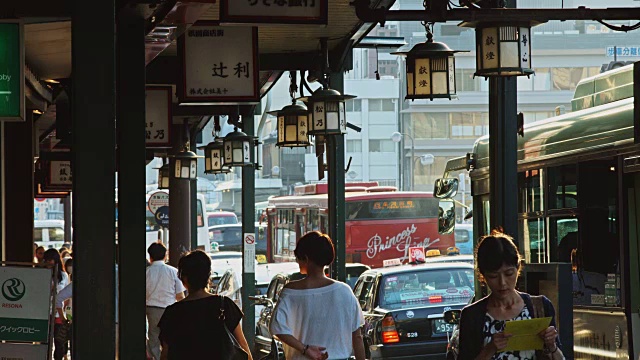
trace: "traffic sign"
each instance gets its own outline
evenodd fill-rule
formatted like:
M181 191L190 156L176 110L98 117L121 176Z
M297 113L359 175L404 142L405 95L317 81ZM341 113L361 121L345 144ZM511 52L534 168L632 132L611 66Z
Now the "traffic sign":
M159 208L164 206L168 207L169 205L169 194L166 192L162 191L158 191L158 192L153 193L150 197L148 201L148 206L151 213L156 214Z
M243 271L245 273L255 273L255 263L256 259L255 250L255 233L244 233L243 240L244 240L243 253L244 258L243 263L244 268Z
M157 224L162 227L168 227L169 225L169 207L167 206L162 206L157 209L157 210L155 214L155 219Z

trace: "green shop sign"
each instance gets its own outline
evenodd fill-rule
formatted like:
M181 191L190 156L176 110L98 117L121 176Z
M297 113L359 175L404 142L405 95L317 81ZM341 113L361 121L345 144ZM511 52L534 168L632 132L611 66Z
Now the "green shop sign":
M19 121L24 120L24 75L23 26L21 22L13 20L0 20L0 120Z

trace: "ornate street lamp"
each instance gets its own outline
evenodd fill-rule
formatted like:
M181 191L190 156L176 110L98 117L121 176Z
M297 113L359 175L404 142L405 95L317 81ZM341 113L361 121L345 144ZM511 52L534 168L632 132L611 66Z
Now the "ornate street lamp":
M256 141L256 137L249 136L235 128L234 131L225 136L223 140L224 150L224 166L228 167L239 166L254 166L255 164L251 162L251 143Z
M187 151L188 145L183 151L179 153L174 156L174 176L176 179L191 180L197 180L197 159L203 157L197 155L191 151Z
M357 97L352 95L343 95L336 90L325 88L324 87L315 91L311 96L305 97L297 99L306 103L311 117L309 124L308 134L316 136L318 135L325 136L330 135L345 134L347 131L347 124L345 106L345 100L349 100Z
M512 76L529 76L534 74L531 63L531 27L539 24L539 22L532 21L524 23L491 23L469 22L461 24L461 26L472 27L476 28L476 58L477 68L474 75L485 77L497 76L501 77Z
M230 168L225 166L224 159L224 145L222 139L214 137L213 141L205 146L199 148L204 150L205 157L205 167L204 174L217 174L226 173L230 172Z
M269 112L269 114L277 117L277 139L276 146L281 147L306 147L310 145L308 134L309 124L308 119L309 113L307 107L300 104L296 104L293 98L292 104L286 106L280 110Z
M163 160L163 164L161 167L157 168L158 172L158 189L169 189L169 184L170 172L169 164Z
M406 56L406 82L407 86L405 99L427 99L432 100L436 98L441 98L452 99L457 98L456 90L455 71L455 59L454 54L462 51L452 50L445 44L440 42L434 42L432 31L433 24L422 24L425 26L427 41L416 45L408 52L397 52L393 54Z

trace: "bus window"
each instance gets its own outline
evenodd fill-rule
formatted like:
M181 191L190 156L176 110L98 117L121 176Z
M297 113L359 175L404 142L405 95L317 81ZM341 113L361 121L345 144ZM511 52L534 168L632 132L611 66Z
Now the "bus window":
M564 262L571 263L571 253L578 247L578 219L574 217L568 218L550 218L549 223L551 243L557 245L557 252L555 255L552 250L551 261Z
M549 209L562 209L577 208L577 168L575 164L568 165L551 168L548 171L549 195L550 193L549 204Z
M520 220L519 231L519 239L521 248L524 248L524 255L527 263L545 263L549 261L549 252L547 243L545 237L545 222L543 218L539 218L535 219L526 219Z
M347 202L346 217L349 220L382 219L404 219L427 218L438 218L438 204L439 200L435 198L414 198L410 199L388 199Z
M518 186L519 190L518 205L518 213L532 213L542 211L543 207L543 197L544 195L542 189L542 170L527 170L518 174Z

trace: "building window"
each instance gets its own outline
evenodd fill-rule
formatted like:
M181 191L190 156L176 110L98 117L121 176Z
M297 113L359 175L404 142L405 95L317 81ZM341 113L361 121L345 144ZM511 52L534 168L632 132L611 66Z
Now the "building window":
M370 99L369 102L369 111L395 111L395 105L392 99Z
M352 99L354 100L349 100L345 102L345 108L347 112L360 112L361 110L361 99Z
M476 138L488 134L488 113L450 113L451 134L451 138Z
M448 113L411 113L410 116L414 137L416 139L444 139L449 138Z
M362 152L362 141L360 140L347 140L346 147L346 151L349 153L358 153Z
M395 143L391 140L369 140L369 152L395 152Z

